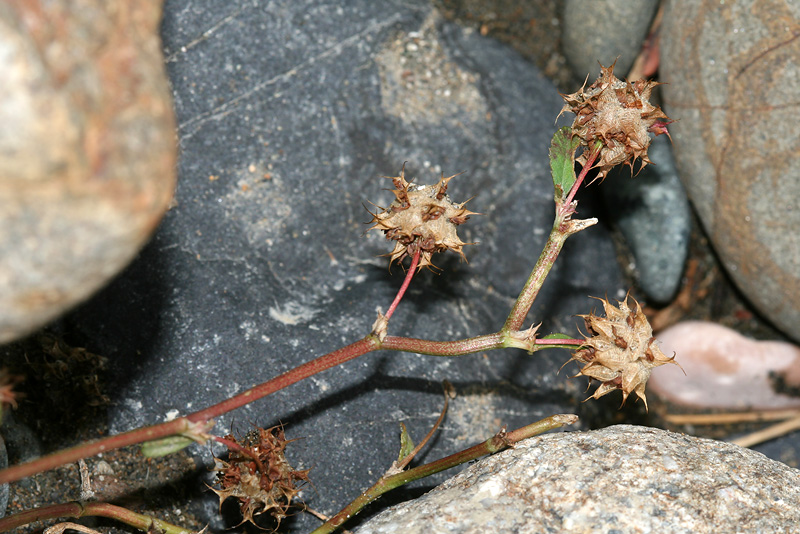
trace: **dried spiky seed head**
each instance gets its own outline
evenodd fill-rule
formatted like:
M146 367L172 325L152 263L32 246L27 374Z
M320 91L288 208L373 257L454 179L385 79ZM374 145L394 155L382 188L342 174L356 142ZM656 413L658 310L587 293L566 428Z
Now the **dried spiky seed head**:
M624 301L618 302L618 308L605 299L598 299L604 304L605 318L593 314L583 315L589 333L585 338L587 342L574 352L571 359L583 365L578 374L599 380L601 384L590 398L597 399L617 389L622 390L623 404L630 393L635 393L647 405L645 387L653 368L668 363L679 364L662 352L653 335L652 329L638 302L632 299L636 308L630 308L627 295Z
M611 168L619 164L633 165L636 159L642 160L642 168L651 162L647 155L651 139L649 133L657 135L667 133L666 126L671 121L660 108L650 103L651 90L660 83L652 81L638 80L632 83L620 80L613 75L614 64L609 67L601 67L601 76L588 88L584 85L578 92L562 96L566 103L560 112L569 111L576 115L572 128L573 134L579 137L584 150L576 160L584 166L592 148L598 140L602 147L594 167L599 168L598 177L603 178Z
M389 254L392 262L401 261L406 257L410 257L420 251L419 270L423 267L433 267L431 258L434 253L449 250L456 252L465 258L462 250L463 246L471 244L462 241L457 234L457 227L467 221L470 216L476 214L464 207L466 202L458 204L451 201L446 193L449 181L457 175L446 177L442 176L437 184L429 185L416 185L405 180L404 171L405 163L398 177L388 177L393 181L395 200L387 207L373 213L370 230L375 229L383 231L388 239L395 241L394 250Z
M240 441L229 435L224 438L237 443L242 449L230 450L227 462L215 457L217 476L215 481L221 489L211 489L220 497L220 505L231 496L238 499L243 520L254 523L255 517L268 512L273 516L278 523L285 518L294 498L300 491L303 484L308 481L308 470L294 470L285 458L285 448L290 441L285 439L285 435L282 427L277 426L267 429L257 428L249 433Z

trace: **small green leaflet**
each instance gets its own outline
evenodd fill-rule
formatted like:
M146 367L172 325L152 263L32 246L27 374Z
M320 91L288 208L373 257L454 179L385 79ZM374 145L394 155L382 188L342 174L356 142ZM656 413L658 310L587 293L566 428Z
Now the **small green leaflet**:
M571 339L573 338L567 335L558 333L554 333L543 337L542 339Z
M400 423L401 431L400 440L401 438L401 443L400 452L398 458L398 463L403 461L414 449L415 446L413 441L408 432L406 427L404 423Z
M179 451L196 442L196 441L186 437L180 436L175 436L146 442L141 447L141 451L144 456L154 458L165 456Z
M555 200L558 205L563 203L576 180L574 168L575 152L580 143L580 138L576 136L572 136L570 127L562 127L553 136L549 152L550 162L555 192Z

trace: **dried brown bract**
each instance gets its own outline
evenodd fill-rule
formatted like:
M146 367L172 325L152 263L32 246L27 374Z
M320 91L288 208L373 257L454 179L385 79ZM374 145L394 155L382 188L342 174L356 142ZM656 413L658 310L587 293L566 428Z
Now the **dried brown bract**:
M660 108L650 103L651 91L659 82L640 80L632 82L620 80L613 75L614 64L606 68L601 66L601 76L590 86L575 93L562 96L566 103L560 112L569 111L576 115L572 128L573 134L579 136L584 150L576 160L583 165L587 162L591 147L599 140L602 146L595 165L599 170L598 177L604 177L611 168L622 163L632 166L636 159L641 159L643 167L650 163L647 152L651 141L649 133L659 134L667 133L666 126L671 121Z
M446 194L448 183L455 175L448 177L442 176L437 184L429 185L416 185L405 180L404 165L399 177L387 177L393 181L395 199L388 207L372 214L374 224L370 229L378 229L384 232L387 239L395 241L394 249L390 254L392 263L413 256L419 250L421 254L418 268L433 266L431 260L433 253L449 250L456 252L464 258L462 247L471 243L464 243L457 235L457 227L467 221L470 215L477 214L463 207L467 202L459 204L453 203Z
M600 380L601 384L590 398L598 399L606 394L618 389L622 390L623 404L630 393L634 393L646 403L645 386L653 368L668 363L678 364L674 361L674 357L668 357L662 352L653 336L652 329L638 302L634 301L636 309L629 308L627 295L617 308L604 299L599 299L603 304L606 317L599 317L593 314L579 316L584 318L588 332L586 343L573 353L572 359L583 365L578 374Z
M253 522L256 516L268 512L279 522L286 516L293 499L308 480L308 470L294 470L289 464L284 454L287 443L283 429L277 426L269 429L257 428L246 435L239 443L231 434L224 438L240 445L243 450L230 450L227 461L216 458L218 472L216 482L221 489L211 489L220 497L220 506L230 496L238 499L243 520Z

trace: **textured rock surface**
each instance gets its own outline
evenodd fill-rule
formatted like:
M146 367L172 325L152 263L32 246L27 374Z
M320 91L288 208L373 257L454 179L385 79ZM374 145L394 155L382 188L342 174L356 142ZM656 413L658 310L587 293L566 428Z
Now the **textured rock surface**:
M109 358L110 430L115 432L201 408L365 335L375 320L377 306L385 310L403 280L400 269L388 270L389 241L375 231L363 236L370 217L361 204L369 200L385 206L391 201L390 182L379 176L397 174L405 160L407 176L425 184L437 181L441 173L467 172L451 181L447 194L459 202L476 195L467 207L483 213L461 226L462 240L481 242L465 250L469 265L451 253L433 259L443 274L420 273L392 319L389 334L451 340L499 329L545 242L555 214L547 151L562 100L553 86L510 48L438 19L427 2L319 1L262 4L208 1L166 3L162 32L178 115L181 153L177 199L153 240L121 278L63 322L81 333L80 345ZM375 353L320 375L218 420L216 430L243 434L252 425L286 424L287 438L305 438L291 443L286 455L297 468L312 468L313 489L304 493L304 501L325 513L334 513L378 477L397 458L398 423L404 421L417 440L430 429L442 406L440 380L449 379L459 391L431 454L447 455L494 434L504 423L513 429L552 413L569 412L583 397L584 383L555 373L568 356L556 350L529 355L510 350L453 359L393 353ZM589 312L595 304L586 295L625 296L611 240L599 225L569 239L528 320L545 322L540 331L576 333L574 314ZM220 519L214 495L207 491L197 517L207 517L218 531L240 523L237 516ZM308 532L318 521L301 514L284 525L292 531ZM581 203L581 217L592 216L589 198ZM211 459L208 449L195 448L205 463Z
M582 80L589 74L591 81L599 72L599 62L606 67L616 61L615 71L620 79L625 77L639 52L659 3L652 0L633 2L622 0L566 0L564 4L563 19L563 49L575 77Z
M6 514L6 510L8 505L9 493L9 484L2 484L0 487L0 517L2 517ZM4 439L0 434L0 469L5 469L8 465L8 457Z
M723 5L716 2L670 2L664 16L661 69L666 112L679 121L670 126L675 145L676 161L690 197L723 264L741 290L764 315L787 334L800 341L800 233L796 232L800 224L800 141L795 114L788 112L796 104L800 64L800 8L796 2L773 0L757 3L734 2Z
M158 34L161 2L108 2L101 0L45 2L11 1L0 6L0 65L5 75L0 91L0 236L0 344L28 333L94 293L132 259L153 231L171 200L175 181L175 126Z
M533 438L470 467L422 497L383 512L355 531L359 534L409 533L511 534L573 532L613 532L619 534L661 532L694 534L728 532L795 532L800 518L800 472L755 452L730 444L650 428L622 425L585 433L563 433Z
M675 294L680 284L688 251L691 228L691 214L687 196L678 176L672 156L669 140L666 136L659 136L650 144L649 157L656 165L649 165L633 178L628 168L612 171L601 189L609 216L626 238L635 259L637 281L650 302L661 304L667 303Z
M686 374L679 369L655 369L647 389L675 403L697 407L709 407L733 410L762 409L777 409L800 406L800 398L776 392L776 378L781 377L783 387L800 388L800 348L786 342L768 341L756 341L718 324L695 321L689 321L672 326L657 335L663 351L668 354L677 353L677 358Z

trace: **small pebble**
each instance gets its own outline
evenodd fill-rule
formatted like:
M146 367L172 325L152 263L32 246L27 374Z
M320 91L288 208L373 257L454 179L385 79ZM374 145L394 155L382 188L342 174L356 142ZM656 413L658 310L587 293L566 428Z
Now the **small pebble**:
M774 377L780 376L785 385L792 388L800 387L800 348L789 343L776 341L759 341L748 338L729 328L711 322L687 321L673 326L656 335L664 352L668 355L674 353L685 374L676 366L663 366L654 370L647 386L648 390L673 403L696 407L736 410L759 409L779 409L800 407L800 398L776 392L774 388Z

